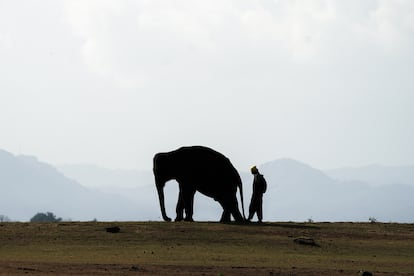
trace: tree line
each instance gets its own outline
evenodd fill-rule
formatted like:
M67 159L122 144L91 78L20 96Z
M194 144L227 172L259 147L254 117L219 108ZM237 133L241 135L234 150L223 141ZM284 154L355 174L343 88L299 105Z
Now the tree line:
M43 212L39 212L33 216L30 220L30 222L61 222L62 220L63 219L59 217L55 217L57 216L51 212L41 213ZM12 221L8 216L1 214L0 215L0 222L10 222Z

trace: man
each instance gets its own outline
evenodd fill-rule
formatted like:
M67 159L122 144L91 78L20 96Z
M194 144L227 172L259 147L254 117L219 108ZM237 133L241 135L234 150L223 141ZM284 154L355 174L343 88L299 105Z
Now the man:
M250 221L253 217L255 213L257 213L258 221L260 224L262 221L263 216L262 211L262 202L263 194L266 192L267 186L266 180L264 179L263 175L259 173L259 171L256 166L251 167L251 172L254 176L253 187L253 191L251 201L249 208L249 214L248 221Z

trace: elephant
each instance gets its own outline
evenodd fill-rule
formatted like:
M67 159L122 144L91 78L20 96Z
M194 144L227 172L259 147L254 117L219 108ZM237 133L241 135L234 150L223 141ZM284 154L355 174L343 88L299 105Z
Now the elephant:
M228 158L222 154L210 148L202 146L189 146L179 148L173 151L155 154L153 161L153 170L162 216L165 221L172 221L166 214L164 198L164 191L165 183L170 180L176 180L179 185L179 195L176 210L177 215L175 221L193 221L193 204L195 192L197 191L219 202L223 209L223 211L220 222L231 222L231 214L237 223L245 221L243 197L242 186L242 182L239 174ZM242 216L238 208L237 193L239 187L243 216ZM182 216L185 209L185 218Z

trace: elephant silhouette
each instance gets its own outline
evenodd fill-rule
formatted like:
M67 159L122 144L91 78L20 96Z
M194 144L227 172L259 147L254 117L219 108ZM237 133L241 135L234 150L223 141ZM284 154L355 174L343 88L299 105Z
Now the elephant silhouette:
M193 221L193 205L195 192L198 191L207 196L219 202L223 209L223 211L220 222L231 222L231 214L236 221L241 222L245 221L243 197L242 182L239 174L231 163L229 159L222 154L210 148L201 146L191 146L189 147L182 147L173 151L155 154L153 161L153 169L160 205L162 216L165 221L172 221L167 215L165 210L164 191L165 183L170 180L176 180L179 185L179 195L176 210L176 217L175 221ZM239 212L237 197L237 188L239 188L243 215Z

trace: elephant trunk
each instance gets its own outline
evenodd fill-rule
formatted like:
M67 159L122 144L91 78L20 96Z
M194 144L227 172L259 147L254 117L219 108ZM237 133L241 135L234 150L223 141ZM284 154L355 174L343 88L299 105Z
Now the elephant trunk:
M167 216L165 208L164 191L164 185L163 185L157 181L156 185L157 187L158 194L160 205L162 216L165 222L166 221L171 221L171 219Z

